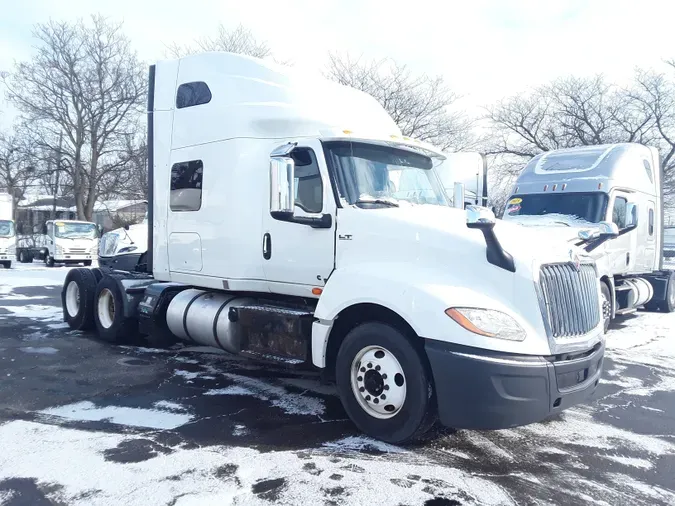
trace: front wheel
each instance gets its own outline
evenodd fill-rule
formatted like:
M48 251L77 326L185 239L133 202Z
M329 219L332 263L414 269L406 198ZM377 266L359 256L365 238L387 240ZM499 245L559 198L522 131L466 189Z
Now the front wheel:
M429 370L423 356L404 334L392 326L381 323L365 323L353 329L345 338L338 352L336 367L336 380L338 393L345 409L350 418L361 431L372 437L391 443L402 443L420 438L434 423L436 410Z
M20 263L28 263L28 257L27 253L23 250L22 249L19 253L19 259L18 259Z
M50 253L47 253L45 257L45 265L50 268L54 267L55 262L53 257L52 257Z
M92 261L91 260L87 260L83 262L83 265L86 267L90 267L92 265Z
M6 269L10 269L11 267L12 262L10 261L8 262L2 262L3 267Z
M605 282L601 282L601 294L602 312L604 333L608 332L611 320L612 309L611 294L609 287Z

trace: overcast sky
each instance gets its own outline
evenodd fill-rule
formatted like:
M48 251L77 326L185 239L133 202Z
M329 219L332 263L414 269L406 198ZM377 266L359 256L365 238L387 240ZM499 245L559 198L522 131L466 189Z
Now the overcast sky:
M31 26L50 19L74 19L97 12L122 21L141 58L148 62L164 57L165 43L186 42L201 35L215 33L218 23L234 28L239 22L251 29L258 38L267 40L278 59L293 61L296 65L322 69L328 51L335 50L375 57L389 56L420 71L444 76L453 89L465 97L464 105L473 108L562 75L603 73L620 82L628 80L635 67L658 67L663 58L675 58L675 37L672 30L675 8L673 0L469 0L460 2L453 0L376 1L371 0L36 0L0 0L0 70L11 70L14 61L30 57L32 50ZM0 120L5 125L11 115L4 100L0 106L5 111Z

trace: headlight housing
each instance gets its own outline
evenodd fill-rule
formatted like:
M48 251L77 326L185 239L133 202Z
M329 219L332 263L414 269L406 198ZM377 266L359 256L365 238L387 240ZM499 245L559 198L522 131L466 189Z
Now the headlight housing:
M10 255L12 255L16 254L16 245L14 244L10 244L7 249L7 253Z
M493 309L479 308L456 307L447 309L445 313L457 323L468 331L482 336L513 341L523 341L525 338L525 332L519 324L512 317L505 313Z
M63 250L62 246L58 245L57 244L55 248L55 252L57 255L61 255L63 254Z

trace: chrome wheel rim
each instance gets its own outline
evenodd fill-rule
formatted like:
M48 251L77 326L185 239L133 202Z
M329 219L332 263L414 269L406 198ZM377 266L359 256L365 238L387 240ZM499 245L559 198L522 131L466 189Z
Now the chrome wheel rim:
M403 369L396 357L388 350L380 346L367 346L357 353L352 363L350 375L351 379L351 387L354 395L361 408L372 417L380 419L390 419L400 412L405 402L407 390L407 383Z
M100 293L98 300L97 309L98 318L101 326L107 329L111 327L113 323L115 314L115 304L112 292L105 287Z
M80 294L79 287L75 281L71 281L68 285L66 289L66 309L70 317L74 317L78 314L80 307Z
M604 293L601 297L602 303L602 310L603 318L606 322L607 321L611 318L611 306L610 302Z

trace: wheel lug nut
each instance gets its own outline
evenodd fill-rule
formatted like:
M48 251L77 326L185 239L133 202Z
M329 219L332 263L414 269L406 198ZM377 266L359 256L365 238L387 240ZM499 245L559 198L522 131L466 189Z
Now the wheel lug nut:
M357 381L361 381L363 380L362 376L358 376L357 379Z
M361 367L360 370L361 372L365 372L366 371L365 367Z
M378 364L375 368L376 371L380 371L381 368Z
M369 368L369 369L373 367L372 364L373 363L368 363L367 367Z
M385 381L387 378L387 374L383 374L382 377Z
M377 398L375 398L374 401L375 404L378 404L379 403L379 399Z
M369 395L368 395L365 397L366 401L370 401L371 400L371 396Z
M386 396L387 395L383 394L380 396L382 400L386 400Z
M359 390L360 392L364 392L365 390L365 388L364 387L360 387Z
M388 390L390 389L389 385L385 385L384 388L384 390Z

